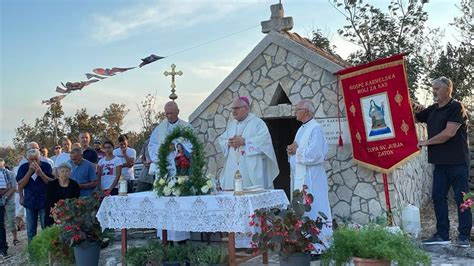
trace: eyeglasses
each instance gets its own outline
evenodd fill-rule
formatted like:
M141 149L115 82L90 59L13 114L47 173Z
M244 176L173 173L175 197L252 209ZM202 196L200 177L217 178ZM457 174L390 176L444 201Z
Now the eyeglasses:
M309 109L303 108L297 108L296 111L308 110Z

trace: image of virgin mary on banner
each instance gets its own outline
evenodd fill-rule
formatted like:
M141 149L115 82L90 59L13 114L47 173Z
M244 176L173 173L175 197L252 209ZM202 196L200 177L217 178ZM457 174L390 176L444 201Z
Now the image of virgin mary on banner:
M368 168L384 173L388 173L408 160L419 152L417 145L418 141L410 101L406 76L404 55L400 54L387 58L378 60L365 64L342 70L337 73L343 93L353 148L353 157L356 162Z

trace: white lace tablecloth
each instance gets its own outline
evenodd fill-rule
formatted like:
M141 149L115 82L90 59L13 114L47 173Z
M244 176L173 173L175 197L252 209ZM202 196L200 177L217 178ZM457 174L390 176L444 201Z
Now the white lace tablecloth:
M177 197L159 197L153 192L147 192L133 193L126 196L112 196L104 198L96 217L101 225L102 229L111 228L115 229L130 228L152 228L179 231L208 232L226 232L249 233L255 230L249 225L249 215L253 214L255 210L263 208L286 207L289 203L284 190L270 190L255 194L247 194L243 196L233 196L233 192L222 192L216 195Z

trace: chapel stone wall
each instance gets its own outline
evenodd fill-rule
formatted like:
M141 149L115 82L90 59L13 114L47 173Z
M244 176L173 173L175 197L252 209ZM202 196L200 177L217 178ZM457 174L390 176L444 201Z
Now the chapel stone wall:
M219 176L224 163L222 152L216 138L225 131L228 120L232 118L230 107L233 99L243 95L251 98L251 112L260 117L265 118L290 117L294 116L294 105L301 99L312 99L316 106L316 118L338 117L338 103L342 114L345 117L344 103L341 94L336 93L336 77L329 71L280 46L271 44L261 53L248 66L214 101L205 103L207 107L203 112L190 122L196 130L200 139L205 143L205 151L208 158L207 173ZM333 214L336 219L341 220L348 218L360 223L367 223L371 217L376 217L384 214L385 208L385 199L381 174L376 174L372 171L355 165L352 161L352 148L349 143L342 146L330 145L330 150L325 164L329 180L329 196ZM392 206L396 211L408 202L412 203L418 206L426 199L429 188L429 174L422 169L427 169L425 157L427 155L423 154L414 159L400 170L394 171L394 176L389 175L390 190ZM293 104L275 104L275 92L279 85Z

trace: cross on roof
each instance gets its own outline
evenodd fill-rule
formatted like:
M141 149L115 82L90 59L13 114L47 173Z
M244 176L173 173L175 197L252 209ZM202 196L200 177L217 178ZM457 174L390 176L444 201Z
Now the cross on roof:
M181 71L176 72L175 70L176 66L177 65L173 64L171 66L171 72L166 71L165 70L164 75L167 76L171 75L171 86L170 84L171 89L171 93L169 96L170 99L174 101L179 97L174 93L176 92L175 89L176 88L175 81L175 77L176 75L181 76L183 75L183 72Z
M268 33L273 30L278 32L291 30L293 27L293 21L292 17L284 17L284 11L283 6L280 1L280 3L279 4L275 4L270 6L271 12L271 16L270 20L264 21L261 22L262 30L263 33Z

